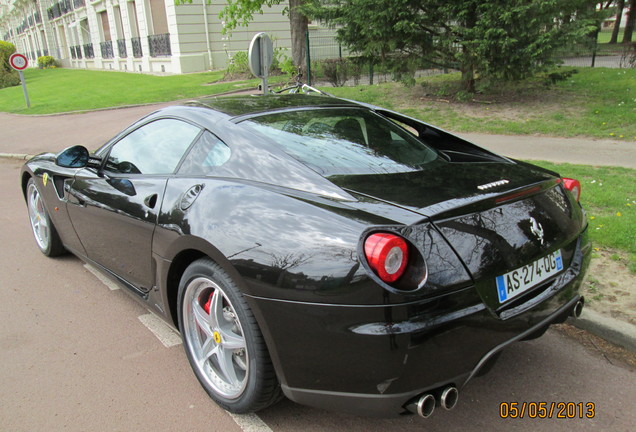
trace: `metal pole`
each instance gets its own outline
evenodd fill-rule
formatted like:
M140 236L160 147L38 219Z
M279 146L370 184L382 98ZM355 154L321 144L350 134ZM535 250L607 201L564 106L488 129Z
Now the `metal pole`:
M594 39L592 55L591 68L595 67L595 63L597 51L598 41L598 37L599 29L597 28L594 34Z
M260 58L260 62L262 70L263 77L262 78L262 86L263 94L265 95L269 93L268 84L268 68L266 67L265 50L265 43L262 37L258 41Z
M27 106L27 108L30 108L30 103L27 90L24 76L23 71L19 71L19 74L22 86L25 99Z
M307 74L307 83L310 87L312 83L311 80L311 65L310 48L309 31L306 31L306 52Z

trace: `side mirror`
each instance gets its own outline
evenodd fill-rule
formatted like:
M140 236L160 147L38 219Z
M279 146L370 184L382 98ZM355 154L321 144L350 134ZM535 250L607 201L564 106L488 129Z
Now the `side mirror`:
M101 159L89 156L89 151L84 146L76 145L66 149L57 154L55 161L56 165L67 168L83 168L87 167L100 168L101 164Z
M60 152L56 157L55 161L56 165L67 168L83 168L87 166L89 158L89 153L87 149L80 145L70 147Z

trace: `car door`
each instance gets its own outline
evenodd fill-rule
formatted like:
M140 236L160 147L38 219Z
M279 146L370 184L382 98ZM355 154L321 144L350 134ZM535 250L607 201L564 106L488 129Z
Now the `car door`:
M201 131L199 127L181 120L170 118L151 121L135 129L113 144L107 151L101 169L85 168L77 173L72 184L68 189L68 212L73 225L86 251L88 258L120 277L141 294L154 287L154 269L152 257L152 240L167 180L174 172L186 151Z

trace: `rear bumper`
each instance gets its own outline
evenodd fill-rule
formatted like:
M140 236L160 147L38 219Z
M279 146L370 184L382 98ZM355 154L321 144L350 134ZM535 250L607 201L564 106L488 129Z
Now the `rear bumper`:
M283 384L282 388L284 393L289 399L301 404L336 411L345 411L353 414L370 416L387 417L406 412L404 406L412 399L424 393L450 385L456 385L460 389L471 379L490 361L495 359L497 354L512 343L522 340L536 332L540 332L552 323L559 321L561 316L568 315L581 297L577 296L545 319L527 330L493 348L485 354L471 371L462 374L424 387L397 394L372 394L340 392L295 388Z
M540 333L552 323L563 321L581 298L578 291L589 261L589 244L583 235L579 240L574 260L566 271L570 276L556 278L552 286L528 307L519 310L517 315L501 317L486 308L473 288L413 303L387 306L343 306L294 302L250 297L249 301L263 331L285 395L291 400L306 405L356 414L387 417L403 413L405 404L418 395L449 385L461 388L506 346Z

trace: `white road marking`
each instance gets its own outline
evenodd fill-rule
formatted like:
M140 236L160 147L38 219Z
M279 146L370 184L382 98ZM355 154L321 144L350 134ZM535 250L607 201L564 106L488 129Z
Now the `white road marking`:
M271 428L265 423L255 414L235 414L228 412L228 413L234 420L238 425L244 432L273 432Z
M98 270L94 267L90 265L85 263L84 267L96 277L112 291L120 289L120 287L111 280L109 279Z
M155 315L150 313L137 317L159 340L167 348L178 345L182 343L181 337L169 326L165 322Z

